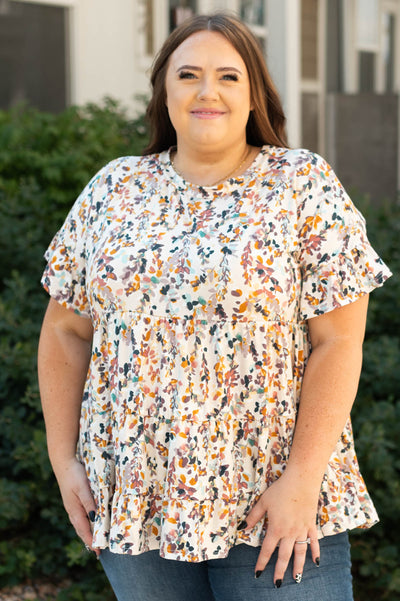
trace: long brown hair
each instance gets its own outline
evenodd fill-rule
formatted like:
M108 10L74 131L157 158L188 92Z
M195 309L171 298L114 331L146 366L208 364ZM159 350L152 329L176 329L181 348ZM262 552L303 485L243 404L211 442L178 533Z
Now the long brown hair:
M212 31L222 34L231 44L240 55L246 65L249 75L251 99L254 108L250 113L246 128L247 143L256 146L267 144L287 147L287 142L285 128L285 117L279 96L270 76L259 44L257 40L247 26L235 17L222 13L217 13L212 15L198 15L190 18L172 32L163 45L154 61L151 75L152 97L147 108L146 115L150 125L150 141L143 154L157 153L176 145L176 133L171 123L166 105L165 79L170 56L189 36L201 31Z

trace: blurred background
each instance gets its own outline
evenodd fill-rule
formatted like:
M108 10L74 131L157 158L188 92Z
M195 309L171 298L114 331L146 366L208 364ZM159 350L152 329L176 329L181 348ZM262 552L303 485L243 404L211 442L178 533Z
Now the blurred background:
M5 109L24 100L43 110L60 111L69 105L101 101L106 95L116 98L132 110L138 109L136 97L148 94L148 71L155 54L170 31L190 14L225 9L234 11L250 26L262 44L270 70L281 94L288 119L290 146L303 146L324 155L339 173L345 186L381 196L394 197L399 187L400 170L399 147L400 35L400 0L112 0L46 0L38 1L0 0L0 108Z
M0 0L0 601L115 601L98 563L77 538L64 511L57 486L49 464L36 373L36 355L40 326L48 300L39 283L44 266L43 253L79 193L99 168L116 157L142 153L148 133L143 114L149 93L148 78L153 58L170 31L189 15L224 9L233 12L249 25L259 40L280 93L288 119L289 145L306 147L326 157L367 219L369 240L396 275L371 296L360 389L352 414L359 464L382 521L368 533L351 533L355 601L400 601L400 449L398 445L400 416L400 205L398 198L400 175L399 99L400 95L400 0Z
M6 109L24 100L44 111L61 111L68 105L102 101L105 95L115 97L132 110L138 110L137 97L148 94L148 71L155 54L170 31L190 14L225 9L234 11L250 26L262 44L270 70L281 94L287 115L290 146L305 146L325 156L338 172L345 186L375 195L394 198L399 187L400 169L399 145L400 39L400 0L112 0L0 0L0 108Z

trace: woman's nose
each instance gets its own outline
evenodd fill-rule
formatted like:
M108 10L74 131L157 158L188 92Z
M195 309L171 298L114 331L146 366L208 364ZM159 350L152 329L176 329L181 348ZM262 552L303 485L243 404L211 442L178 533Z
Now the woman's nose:
M218 98L218 94L217 87L215 81L211 78L203 78L200 83L200 86L198 94L198 98L202 100L213 100Z

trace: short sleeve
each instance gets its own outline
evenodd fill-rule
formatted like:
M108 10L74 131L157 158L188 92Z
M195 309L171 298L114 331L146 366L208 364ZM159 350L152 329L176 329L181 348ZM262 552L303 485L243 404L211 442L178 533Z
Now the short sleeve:
M392 273L370 245L367 237L365 219L354 205L330 166L317 154L309 153L303 164L298 167L296 175L296 195L298 199L297 230L297 258L300 264L302 283L300 303L300 319L305 320L325 313L355 301L375 288L381 286Z
M91 317L86 282L87 244L90 219L94 204L104 181L106 167L93 177L77 199L70 211L63 225L54 237L44 256L47 262L41 281L43 286L50 296L65 307L73 310L78 314L87 317Z

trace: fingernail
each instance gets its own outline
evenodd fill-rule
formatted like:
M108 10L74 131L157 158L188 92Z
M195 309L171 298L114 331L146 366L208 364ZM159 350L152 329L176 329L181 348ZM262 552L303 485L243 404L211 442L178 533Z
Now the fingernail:
M277 579L279 580L276 580L274 584L275 588L280 588L282 584L282 579Z
M315 560L315 563L318 568L320 565L320 559L318 556Z
M262 570L259 570L255 572L255 578L257 579L261 576L262 572Z
M93 510L88 513L88 516L91 522L94 522L95 520L95 513Z
M242 520L238 525L237 527L237 531L240 531L245 529L246 527L247 529L247 524L246 520Z
M302 573L297 573L295 577L295 582L297 583L301 583L302 579Z

